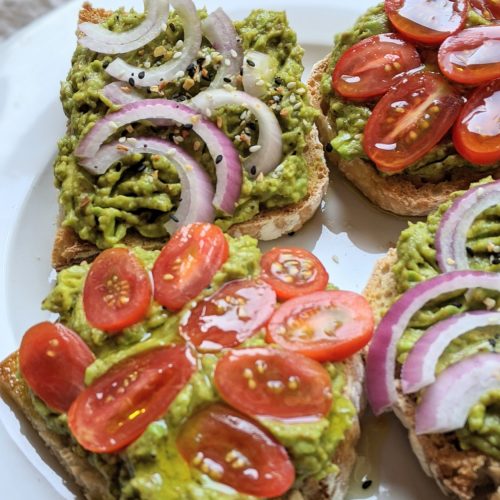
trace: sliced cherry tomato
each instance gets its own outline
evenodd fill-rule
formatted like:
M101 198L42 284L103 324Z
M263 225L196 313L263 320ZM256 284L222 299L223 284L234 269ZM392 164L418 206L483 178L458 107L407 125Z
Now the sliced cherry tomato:
M494 16L489 7L486 0L469 0L470 7L479 15L488 20L490 20L494 19ZM500 6L500 1L499 4Z
M337 361L345 359L363 348L372 337L374 324L373 314L369 304L362 296L352 292L344 291L323 291L292 299L280 306L269 322L267 330L267 342L278 344L282 347L291 351L296 351L319 361Z
M344 97L358 100L382 95L400 78L408 71L417 68L422 64L419 55L414 46L392 33L388 33L369 37L355 44L344 53L335 66L332 77L332 85L334 90Z
M467 0L385 0L385 10L390 21L396 30L405 38L427 45L436 45L461 29L465 23L467 16L468 4Z
M172 345L147 351L126 359L113 367L89 386L72 404L68 414L68 424L73 435L83 448L96 453L112 453L122 449L134 441L142 434L149 424L163 416L172 402L191 377L195 369L195 362L186 347Z
M276 302L276 295L272 288L265 282L244 279L228 282L212 295L200 301L192 311L185 317L180 326L180 332L182 336L193 344L199 351L210 352L217 352L224 348L234 347L240 344L264 326L273 313Z
M317 291L324 290L328 283L328 273L320 261L311 253L305 249L295 248L275 248L262 255L261 264L262 271L261 278L272 286L280 300L285 300L300 295Z
M186 461L206 474L215 481L229 485L240 493L268 498L281 496L291 488L295 479L295 470L284 447L280 444L261 426L235 410L220 404L213 404L191 417L181 430L177 440L178 449Z
M473 85L487 82L500 77L500 25L492 25L470 28L462 31L444 41L439 50L438 57L439 66L443 74L452 80L460 83Z
M271 417L284 420L293 419L296 423L297 419L311 420L326 416L330 410L332 401L331 380L328 373L322 365L316 361L300 354L282 350L267 348L251 348L231 351L220 359L216 367L214 380L218 391L226 402L243 413L256 417Z
M449 130L458 116L463 102L461 97L442 77L432 73L421 73L406 77L390 90L385 95L376 105L365 127L363 144L365 152L381 171L389 173L399 172L422 157L436 145Z
M455 125L453 133L453 141L457 150L461 155L472 163L486 165L500 160L500 78L476 89L464 107Z
M30 328L25 334L22 340L19 352L20 372L33 392L52 409L62 413L66 412L74 400L84 389L84 382L85 370L96 358L81 338L73 331L58 323L42 322Z
M178 311L188 302L200 294L210 283L216 273L228 258L229 254L229 246L222 230L214 225L206 223L195 223L179 229L164 247L153 268L153 276L155 287L154 295L156 300L169 310Z
M500 19L500 0L485 0L486 5L488 9L491 13L494 19Z
M142 320L145 316L150 305L152 293L150 279L142 264L128 248L113 248L103 251L93 262L86 278L83 293L83 306L88 323L94 327L110 333L116 333Z

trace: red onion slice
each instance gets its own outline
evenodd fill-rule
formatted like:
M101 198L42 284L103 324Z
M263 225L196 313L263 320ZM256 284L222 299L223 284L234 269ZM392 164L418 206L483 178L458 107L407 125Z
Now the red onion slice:
M214 79L211 83L210 88L219 88L226 84L234 84L234 78L239 75L243 62L243 50L237 33L231 20L222 8L218 8L205 19L202 23L202 28L203 34L213 46L223 57L220 67Z
M435 369L439 358L447 347L453 340L474 329L494 325L500 325L500 312L479 311L467 312L469 313L460 314L439 322L429 328L415 344L402 367L401 380L404 394L413 393L435 382Z
M457 199L453 203L443 216L437 231L435 241L437 261L440 269L444 272L469 268L468 258L466 250L467 235L470 227L478 216L487 209L500 203L500 180L473 188Z
M111 166L125 157L136 153L160 155L165 156L173 164L177 171L181 182L182 198L177 210L165 227L170 235L183 225L198 222L212 222L215 218L215 213L212 203L214 191L211 181L208 175L198 162L178 146L171 142L154 137L127 138L124 142L118 141L102 146L95 157L85 160L79 163L92 174L102 174Z
M143 100L143 98L132 86L127 83L123 82L112 82L104 87L101 94L113 104L119 106Z
M436 382L429 387L425 392L420 403L417 407L415 415L415 427L417 435L432 433L445 433L464 427L471 408L478 403L481 397L492 390L500 390L500 354L494 353L481 353L467 358L450 366L439 375Z
M101 54L121 54L136 50L144 46L159 36L162 30L166 29L169 13L169 0L144 0L144 8L146 16L143 22L134 28L120 33L111 31L105 28L101 25L89 22L81 23L78 28L85 36L81 37L78 42L82 46Z
M367 388L368 398L373 411L377 416L395 404L397 397L394 379L395 372L397 344L413 315L429 301L438 297L442 294L472 288L482 288L500 291L500 274L475 271L455 271L446 274L442 274L418 284L400 297L389 310L380 323L372 340L367 358Z
M210 116L214 110L220 107L230 105L241 106L248 109L257 119L259 126L259 136L257 144L252 147L256 150L243 160L243 165L248 171L265 174L275 169L281 161L282 155L282 132L278 121L275 115L267 105L258 99L244 92L238 91L230 91L219 89L215 89L202 92L190 100L190 105L194 107L204 114Z
M242 80L244 91L253 96L259 98L265 94L268 90L269 84L271 84L277 71L278 67L276 59L268 54L256 51L249 51L245 53L245 61L243 67L243 76Z
M174 80L184 76L184 71L196 58L201 45L202 38L201 25L199 17L195 6L192 0L171 0L172 5L180 16L184 30L184 43L182 51L177 54L169 61L162 65L148 69L131 65L127 63L120 58L115 59L105 70L108 74L118 80L128 82L133 86L146 87L158 85L162 82L166 82Z
M133 103L124 105L121 110L107 115L96 123L90 131L81 141L75 151L75 155L81 159L93 159L105 141L122 127L141 120L172 120L186 127L191 128L205 143L216 165L217 181L215 196L213 202L215 207L229 214L233 213L241 192L242 180L242 171L238 153L231 141L217 126L190 108L180 103L164 99L147 99Z

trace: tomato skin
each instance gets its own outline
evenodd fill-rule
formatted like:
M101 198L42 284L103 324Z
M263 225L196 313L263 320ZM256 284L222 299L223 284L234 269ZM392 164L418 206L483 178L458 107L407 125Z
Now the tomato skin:
M293 299L283 304L275 313L268 324L266 339L268 343L275 343L288 350L300 353L321 362L330 361L340 361L356 353L366 345L373 335L374 321L372 310L365 298L358 294L346 291L325 291L318 292Z
M500 0L486 0L486 5L488 9L491 13L494 19L500 19Z
M212 404L190 418L181 430L177 439L177 445L181 454L188 463L204 472L214 480L229 485L240 493L267 498L280 496L291 488L295 479L295 470L284 447L280 444L264 429L260 425L233 409L220 404Z
M152 292L150 279L142 264L128 248L112 248L103 251L92 263L84 284L83 297L83 305L86 317L89 324L110 334L116 333L142 320L146 315L150 305Z
M178 311L188 302L198 296L210 283L216 273L228 258L229 254L229 246L222 230L213 224L203 223L196 223L185 226L178 230L164 247L155 263L152 271L155 288L154 294L155 300L171 311Z
M47 406L61 413L66 412L74 400L84 389L84 382L85 370L95 359L93 353L79 336L73 331L59 323L42 322L32 327L24 334L19 351L19 363L21 373L31 389Z
M317 291L324 290L328 283L328 274L322 263L310 252L304 249L298 248L274 248L262 255L261 262L261 278L273 288L279 300L287 300L296 296Z
M451 80L464 84L473 85L484 83L500 77L500 25L492 25L490 26L481 26L466 29L445 40L439 49L438 62L442 73Z
M235 347L251 336L264 326L273 313L276 302L276 294L266 282L247 279L228 282L212 295L202 300L181 320L180 329L180 334L199 351L206 352L217 352L224 348Z
M119 451L134 441L142 434L149 424L163 416L174 399L189 380L195 369L195 362L188 349L183 346L172 345L146 351L126 359L112 367L82 392L72 404L68 413L68 425L75 438L84 449L96 453L111 453Z
M282 420L305 421L317 420L327 415L331 408L332 401L331 382L328 372L316 361L300 354L273 348L248 348L229 351L217 364L214 377L216 387L223 399L234 408L252 417L273 418Z
M366 38L352 46L344 53L335 66L332 77L332 89L345 98L360 100L383 95L390 87L408 71L417 68L422 64L418 53L413 46L392 33L387 33Z
M499 78L476 89L464 107L453 129L453 143L459 154L472 163L483 165L487 165L500 160L500 124L499 120L500 100L500 78ZM477 133L478 129L484 131L488 131L489 135Z
M452 126L458 116L463 103L461 96L439 75L432 73L420 73L406 77L384 95L375 107L365 127L363 142L364 150L380 171L388 173L397 173L421 158L440 141Z
M451 35L457 32L464 26L467 16L468 4L467 0L385 0L385 8L387 16L395 29L400 33L403 38L427 45L437 45Z

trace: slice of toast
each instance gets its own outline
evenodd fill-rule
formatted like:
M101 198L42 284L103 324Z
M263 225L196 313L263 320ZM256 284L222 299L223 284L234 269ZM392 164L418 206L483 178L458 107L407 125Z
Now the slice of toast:
M107 477L87 461L85 457L77 453L74 444L67 438L50 430L41 416L35 411L29 390L23 379L18 376L18 356L17 351L0 363L0 392L14 402L22 411L24 415L39 434L54 455L64 467L74 481L81 487L85 497L89 500L110 500L117 498L110 493L110 483ZM350 475L356 459L355 447L360 435L359 417L365 406L363 390L364 368L360 353L345 361L346 385L343 394L350 399L356 408L358 416L354 421L352 426L337 449L332 461L339 466L339 473L328 477L322 481L309 480L300 491L295 489L283 497L290 500L342 500L345 496L349 483Z
M249 235L260 240L272 240L288 233L297 231L312 217L318 208L326 192L328 185L329 173L323 153L323 148L319 140L317 128L313 127L306 140L307 145L304 152L304 156L308 170L308 192L305 198L299 202L284 207L264 210L251 220L236 224L229 229L228 233L233 236ZM53 267L57 270L95 257L99 251L92 243L81 240L72 229L60 225L57 231L52 256ZM102 23L111 13L103 9L96 9L85 3L79 15L80 22ZM166 241L146 238L136 233L130 233L122 242L127 245L139 245L149 249L161 248Z
M325 150L325 156L329 166L338 168L347 179L351 182L373 203L384 210L403 216L423 216L427 215L448 199L452 192L467 189L473 183L490 174L495 178L500 178L500 168L486 174L464 168L460 178L434 183L425 183L418 186L402 175L382 176L377 170L372 162L361 159L348 160L342 159L335 151L329 152ZM321 81L324 73L328 71L330 55L315 65L308 81L308 86L311 97L311 103L322 113L317 121L320 140L325 147L336 135L335 127L326 116L326 110L321 91Z
M398 401L394 408L395 413L407 429L412 448L426 474L435 479L440 488L446 495L463 500L470 500L474 498L488 498L495 500L500 499L500 462L485 454L475 450L463 451L458 446L455 433L422 435L417 436L415 432L414 419L416 405L414 397L404 395L398 385ZM397 260L397 254L395 249L391 249L386 256L377 263L364 291L364 295L373 307L378 321L397 298L397 290L396 281L391 269Z

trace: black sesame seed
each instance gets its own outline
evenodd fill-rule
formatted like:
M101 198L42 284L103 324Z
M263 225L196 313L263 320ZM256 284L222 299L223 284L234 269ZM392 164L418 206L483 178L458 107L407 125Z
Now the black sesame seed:
M490 260L491 264L495 265L500 264L500 253L495 253L490 256Z
M193 124L189 123L186 124L184 124L183 127L185 130L192 130L193 128Z
M147 88L146 92L149 94L153 93L152 92L150 88Z
M139 79L143 79L145 76L145 71L140 71L138 75Z
M144 147L146 149L148 146L145 142L143 145L143 149Z
M172 32L176 32L176 27L174 23L170 23L169 26L169 27Z
M248 61L246 61L249 66L254 67L255 67L255 62L249 59L246 60Z
M250 172L252 175L256 175L257 169L255 165L251 167Z
M291 232L290 233L289 231L288 236L291 237L295 235L295 232L293 231Z
M199 66L200 66L204 63L205 59L205 57L200 57L202 58L198 58L197 61L196 61Z
M243 76L243 68L240 68L240 75Z
M106 62L105 60L102 64L103 69L105 69L109 66L110 62L106 60Z
M276 80L275 81L276 85L282 85L284 83L282 79L278 77L274 79Z
M224 82L229 83L231 83L231 78L225 77L223 78Z
M221 162L222 162L223 159L223 155L218 155L216 158L215 163L218 164Z
M472 248L468 246L466 246L467 255L470 257L473 257L474 256L474 252Z
M364 489L368 489L372 484L372 480L364 480L362 483L362 488Z
M192 78L194 75L196 71L196 67L194 63L191 63L186 69L187 74Z
M333 146L329 143L328 143L325 148L327 152L331 153L333 150Z
M491 338L489 339L488 340L488 341L491 346L491 347L495 349L496 347L496 339L492 338Z
M251 122L247 123L248 128L249 128L254 131L257 129L255 128L257 128L255 123Z
M169 214L170 219L177 223L179 222L179 220L175 215L171 214L170 216Z
M178 102L182 102L187 100L187 97L185 95L182 95L178 96L177 100Z
M458 309L460 309L462 306L463 305L459 302L453 302L455 303L450 304L454 307Z
M132 78L129 78L129 84L133 87L135 86L135 82L134 78L130 77Z

